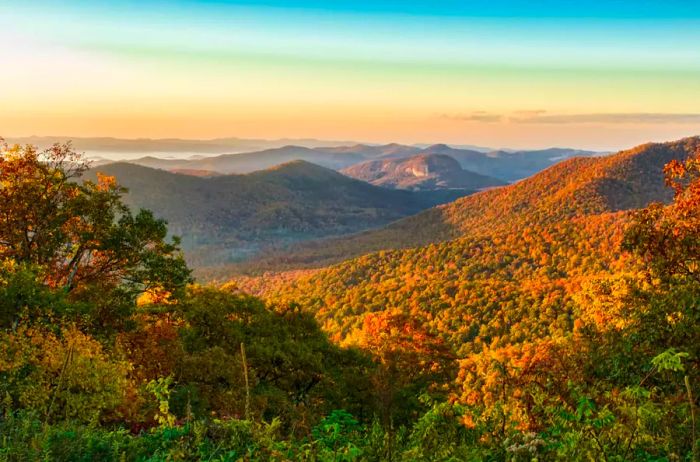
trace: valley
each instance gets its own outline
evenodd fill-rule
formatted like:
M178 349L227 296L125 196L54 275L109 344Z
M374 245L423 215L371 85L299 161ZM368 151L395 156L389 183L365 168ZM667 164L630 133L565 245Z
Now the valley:
M0 170L0 462L700 462L700 0L481 1L154 0L70 1L22 0L0 3Z
M189 262L195 267L216 265L246 259L265 249L285 246L295 242L355 232L380 226L439 204L449 202L473 191L465 190L441 190L415 191L389 190L348 178L332 170L301 160L295 160L272 168L243 175L206 175L179 174L128 163L108 164L94 167L86 177L93 178L99 173L111 176L130 191L125 197L126 202L135 209L143 208L156 211L156 215L168 221L170 232L180 237Z
M502 151L500 161L494 152L485 153L434 145L423 148L395 144L379 145L350 144L345 146L307 148L299 146L286 146L258 152L203 156L187 159L148 157L130 159L128 163L92 162L93 168L87 178L94 178L97 172L113 176L130 191L125 200L131 207L155 210L158 216L167 220L172 234L181 237L187 260L204 279L218 278L230 271L245 271L252 265L259 271L273 267L295 266L298 258L308 262L307 249L328 248L336 245L330 238L340 235L354 235L347 239L374 240L375 244L358 244L364 249L382 249L387 238L379 235L390 233L392 228L368 235L354 234L382 226L482 189L505 185L504 180L462 169L457 158L486 171L501 169L504 177L511 178L546 164L539 151L529 157L526 165L514 161L523 153ZM397 247L431 241L435 227L448 226L436 219L429 225L402 236L396 242ZM337 255L354 256L344 240L337 249ZM548 156L555 151L565 157L579 151L562 149L546 151ZM455 157L432 153L445 150ZM354 181L337 174L334 170L359 181ZM327 262L338 258L329 254ZM94 142L91 147L103 146ZM169 140L174 146L178 140Z
M555 445L586 430L586 422L558 419L584 404L601 403L590 415L625 424L602 424L595 434L605 446L576 445L596 454L625 454L627 445L652 454L667 437L642 422L627 422L630 401L616 389L633 390L648 379L668 397L682 396L688 387L654 372L658 361L676 361L697 355L697 253L700 137L646 144L609 155L567 158L511 185L462 170L457 161L440 154L415 154L358 164L358 170L343 173L299 159L246 174L226 174L200 169L175 172L122 162L91 166L67 145L57 145L39 155L34 147L7 146L0 168L3 200L10 205L0 223L2 267L0 302L5 309L0 344L29 355L0 364L9 397L32 392L21 371L52 353L62 357L63 364L100 352L93 391L79 388L80 374L67 379L80 398L101 393L113 400L90 404L106 416L127 405L120 396L146 393L158 386L171 393L155 416L146 407L122 421L157 429L188 413L218 412L275 415L285 409L280 425L296 425L311 413L322 412L322 419L351 419L371 414L377 432L390 437L393 420L416 435L421 416L450 410L443 423L453 434L448 451L466 458L497 449L505 437L525 442L535 432ZM653 419L677 423L676 446L687 447L685 402L671 406L646 393L644 406L657 406ZM451 172L468 181L490 181L489 186L475 191L429 182L418 186L412 181L439 176L446 182ZM50 387L63 365L47 362L31 377ZM290 436L278 443L297 458L298 440L309 429L289 427ZM391 176L390 189L346 176L380 172ZM81 331L112 336L116 349L107 356L101 343ZM352 438L370 452L365 426ZM139 429L126 439L142 446L146 440ZM74 398L69 394L58 403L68 413ZM60 337L45 329L58 321L62 327ZM248 348L256 386L249 384ZM698 373L691 358L685 377ZM402 441L400 452L408 455L411 443ZM215 426L242 421L233 415Z

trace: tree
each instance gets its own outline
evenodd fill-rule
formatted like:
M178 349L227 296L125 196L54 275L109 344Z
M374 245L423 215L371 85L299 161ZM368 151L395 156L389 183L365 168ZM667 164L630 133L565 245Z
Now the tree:
M134 376L141 380L149 380L172 374L175 380L171 400L173 413L183 418L189 412L198 417L214 411L221 417L247 417L246 394L250 392L251 415L265 419L280 418L282 423L298 433L307 432L323 412L341 408L349 410L360 417L372 414L366 409L366 370L372 363L355 350L344 350L331 343L312 316L292 306L268 306L257 298L221 289L192 285L177 304L142 306L138 317L139 329L119 336L119 345L134 364ZM240 345L244 343L245 363Z
M129 386L127 375L129 368L128 363L110 357L99 342L73 328L65 329L58 335L41 327L21 325L13 331L0 331L0 392L6 399L10 399L14 407L37 411L46 421L67 419L85 422L97 421L114 416L116 409L125 404Z
M179 241L167 242L167 229L165 221L156 218L150 211L141 210L134 215L122 201L122 195L127 191L118 185L114 178L98 175L98 182L83 181L81 185L77 181L88 168L87 161L68 144L57 144L40 153L34 146L0 145L0 259L38 268L38 278L43 285L62 289L76 297L90 296L90 287L102 287L99 297L104 298L106 292L116 290L132 298L142 291L158 287L173 293L184 287L190 279L190 273L179 251Z
M656 277L667 281L671 278L690 280L700 284L700 149L697 155L683 162L673 161L665 166L666 182L674 191L674 203L667 207L657 203L636 213L634 224L630 228L626 236L625 247L639 256L648 264L650 272Z
M647 284L637 297L646 308L637 310L632 329L638 330L640 343L651 345L655 355L672 346L690 354L691 369L700 374L700 333L697 328L700 318L700 311L697 300L700 296L700 149L698 155L683 162L671 161L665 168L667 184L673 188L675 195L673 203L667 206L655 204L638 212L627 233L624 245L626 249L640 258L644 264L643 272L646 276Z
M579 431L597 427L595 450L600 454L617 455L627 461L632 454L647 457L694 460L698 451L698 439L695 425L700 367L700 308L700 159L696 155L683 162L673 161L665 166L666 183L674 189L674 201L669 205L655 203L633 214L622 245L635 259L636 263L629 274L615 276L593 284L579 299L581 315L579 322L579 333L587 346L588 357L584 366L588 383L580 385L585 394L581 399L592 407L589 416L570 417L564 425ZM609 413L605 425L596 423L605 411Z
M384 425L391 425L396 422L403 423L418 415L418 399L421 394L428 391L440 391L436 385L448 382L456 365L452 351L444 341L427 330L423 321L397 310L386 310L378 313L369 313L364 318L362 326L349 335L343 343L347 346L354 346L371 354L378 365L373 377L374 390Z

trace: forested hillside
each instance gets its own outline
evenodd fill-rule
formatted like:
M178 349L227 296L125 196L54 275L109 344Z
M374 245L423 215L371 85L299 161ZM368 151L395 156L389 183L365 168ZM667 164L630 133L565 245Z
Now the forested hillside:
M279 246L295 241L354 232L383 225L441 203L448 202L470 191L434 191L414 192L389 190L351 179L331 170L302 161L297 161L245 175L232 175L201 178L190 175L176 174L132 164L122 163L98 166L88 173L87 178L95 178L99 172L115 177L119 183L127 188L126 203L135 208L154 210L156 215L167 220L171 233L180 236L189 262L197 266L205 266L243 259L274 243Z
M573 159L520 183L458 200L387 228L422 231L434 244L376 252L319 270L238 279L216 287L197 285L164 221L148 210L131 211L124 201L125 192L115 177L101 174L85 182L86 163L66 144L40 152L30 146L2 146L0 162L0 457L4 460L192 461L196 460L421 461L530 461L534 460L691 461L700 459L700 435L696 426L700 393L700 138L647 145L603 159ZM299 181L313 189L315 175L290 175L287 166L261 174L289 187ZM179 183L195 185L227 177L206 179L158 172ZM292 164L308 173L309 165Z
M303 277L281 289L284 296L303 302L320 316L329 330L343 337L360 322L364 314L388 306L396 306L417 311L414 315L428 319L463 347L481 339L476 333L483 332L487 338L503 338L514 323L541 323L549 330L557 318L572 320L566 310L548 311L549 306L564 308L572 294L587 280L620 270L622 263L619 252L623 231L631 215L623 211L645 206L653 201L667 202L674 194L664 183L664 165L674 159L687 159L700 149L700 138L690 138L679 142L642 146L604 158L571 159L514 185L479 193L395 223L384 229L349 238L347 247L333 247L346 252L362 252L363 246L381 245L374 236L386 237L383 248L392 248L404 236L409 244L423 236L433 244L404 250L382 250ZM493 323L501 328L491 332L487 326ZM510 318L511 322L503 323L503 316ZM331 247L341 239L325 244ZM547 297L537 300L543 292Z
M412 249L380 251L318 271L257 279L241 279L238 284L279 303L295 301L314 314L335 341L352 346L378 313L396 313L418 321L447 342L457 355L460 369L455 383L457 400L476 409L469 425L501 425L539 432L553 416L542 415L553 392L562 406L609 386L613 389L621 384L607 375L619 373L642 377L655 371L648 361L679 341L685 351L697 348L687 341L698 340L696 300L687 292L679 307L666 305L669 288L643 274L664 278L695 278L694 260L698 241L686 235L694 226L699 203L685 180L676 183L676 205L666 210L657 205L642 213L624 211L645 206L654 201L669 202L674 190L664 184L664 170L670 182L674 175L686 175L695 181L700 138L691 138L672 143L645 145L601 159L572 159L509 187L480 193L402 221L374 234L408 235L439 218L444 224L431 239L444 241ZM622 352L638 370L600 371L590 358L611 353L599 350L594 335L629 333L622 343L639 339L637 329L656 329L654 340L665 338L664 329L683 331L673 340ZM599 395L597 408L591 403L591 416L610 420L611 431L627 404ZM646 325L648 315L634 310L648 303L672 317L657 326ZM642 260L622 250L640 248L644 251L642 256L662 263L647 274ZM697 373L697 362L690 362L692 370ZM596 431L607 431L603 421ZM663 168L676 158L680 163ZM681 323L674 316L687 316Z
M265 270L293 269L324 266L347 258L381 250L421 246L462 237L490 236L500 233L507 235L543 225L557 224L566 219L642 207L653 201L668 202L673 194L664 184L663 166L672 159L684 159L695 152L699 142L697 137L669 143L643 145L605 157L585 157L566 160L532 177L508 186L480 192L401 220L382 228L343 238L312 242L296 246L281 255L274 253L248 264L231 267L228 271L248 273ZM213 273L213 277L219 277L224 273Z

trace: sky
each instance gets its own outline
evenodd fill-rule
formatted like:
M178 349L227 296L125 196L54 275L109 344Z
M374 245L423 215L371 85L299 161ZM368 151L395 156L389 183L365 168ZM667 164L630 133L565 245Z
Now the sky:
M366 142L441 143L520 148L563 146L606 150L700 134L700 0L615 0L599 1L539 0L478 0L414 2L393 0L219 1L0 1L0 136L56 135L137 138L215 138L220 137L349 139Z

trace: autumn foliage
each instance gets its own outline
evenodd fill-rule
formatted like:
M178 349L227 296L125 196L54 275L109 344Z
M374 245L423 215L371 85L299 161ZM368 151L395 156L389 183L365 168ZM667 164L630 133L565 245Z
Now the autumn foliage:
M40 152L31 147L3 147L0 166L0 455L10 460L509 460L691 461L699 459L700 333L700 165L697 138L666 145L651 145L602 159L574 159L518 184L466 198L389 228L392 232L414 226L427 216L443 220L430 229L444 234L409 248L377 251L325 268L240 280L217 287L195 285L164 222L144 210L134 214L122 203L123 190L113 178L80 181L86 165L67 145ZM664 169L670 190L654 182L663 173L652 166L679 157Z

